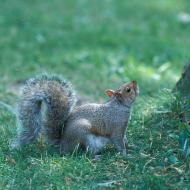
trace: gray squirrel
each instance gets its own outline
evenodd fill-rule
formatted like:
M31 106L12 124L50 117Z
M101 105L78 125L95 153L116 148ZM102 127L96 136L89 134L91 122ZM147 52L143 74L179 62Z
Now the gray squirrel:
M17 109L18 131L18 138L13 142L12 147L15 148L32 142L39 136L40 132L43 132L49 144L53 145L59 148L62 154L72 153L78 146L82 147L89 151L94 155L100 152L108 144L113 144L118 152L126 156L126 150L124 137L130 116L131 108L139 92L136 80L122 85L116 90L106 90L106 94L111 98L106 102L101 104L91 103L87 103L77 106L76 105L77 97L69 82L56 76L43 75L27 80L23 88L21 98L20 96Z

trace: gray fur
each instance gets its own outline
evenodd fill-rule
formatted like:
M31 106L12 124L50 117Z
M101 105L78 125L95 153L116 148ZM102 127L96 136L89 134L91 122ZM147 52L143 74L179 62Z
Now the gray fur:
M27 81L23 89L23 92L18 105L18 122L20 125L19 136L16 146L32 142L38 136L41 129L43 129L48 140L52 144L60 147L61 153L65 154L73 152L80 145L94 154L102 151L100 150L110 143L114 145L118 152L122 153L124 156L126 153L124 136L130 116L131 108L138 94L138 89L135 80L128 84L125 84L115 91L109 89L107 94L111 97L108 102L101 104L86 104L75 106L76 100L76 96L71 87L66 81L54 76L50 77L44 74L43 76L34 78Z
M114 98L112 100L104 104L86 104L76 108L71 114L68 119L65 126L63 135L62 140L62 149L63 155L73 151L75 147L79 144L83 145L85 148L90 150L93 155L101 151L102 148L106 146L106 144L110 143L114 145L118 151L125 155L126 152L125 147L124 136L129 118L132 104L125 106L121 104Z
M131 83L123 85L116 91L110 90L113 94L111 99L107 102L102 104L85 104L75 108L67 120L65 125L61 142L61 150L63 154L66 154L73 151L76 146L80 145L84 147L88 150L93 154L100 152L106 145L110 143L114 145L118 152L124 155L126 154L125 139L124 137L130 116L131 108L138 94L138 89L137 85L135 81L131 82ZM132 91L128 92L127 91L129 87Z
M42 128L46 134L47 140L52 144L59 143L59 139L61 138L62 130L64 123L67 119L74 106L76 101L75 98L75 94L68 82L56 76L52 76L42 75L43 76L36 77L28 80L23 88L21 97L18 103L18 109L17 107L18 113L17 117L18 119L18 137L17 141L13 143L13 147L22 145L27 144L31 142L37 138Z

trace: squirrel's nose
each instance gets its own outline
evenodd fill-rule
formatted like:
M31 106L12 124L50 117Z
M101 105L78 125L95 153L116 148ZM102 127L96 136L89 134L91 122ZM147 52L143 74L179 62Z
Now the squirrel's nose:
M132 87L136 89L137 87L137 83L134 79L132 82L131 80Z
M133 85L137 86L135 85L137 85L137 81L133 80L135 81L132 81Z

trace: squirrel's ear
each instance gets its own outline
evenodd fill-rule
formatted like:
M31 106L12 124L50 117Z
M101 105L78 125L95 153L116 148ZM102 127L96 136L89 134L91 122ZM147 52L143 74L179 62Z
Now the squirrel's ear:
M105 92L107 96L112 97L115 91L113 90L109 90L111 89L105 91Z

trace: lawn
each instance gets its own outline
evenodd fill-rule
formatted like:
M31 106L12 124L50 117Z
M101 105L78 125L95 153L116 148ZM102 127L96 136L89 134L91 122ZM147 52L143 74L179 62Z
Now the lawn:
M190 19L184 19L190 12L190 0L149 0L145 1L133 0L95 0L91 1L85 0L32 0L13 0L0 0L0 100L15 106L20 93L19 89L26 79L40 73L53 73L62 75L70 81L79 94L92 101L101 102L107 100L104 91L109 88L115 89L124 82L137 79L140 89L140 95L134 107L127 134L129 142L128 157L117 155L113 147L109 147L104 151L100 160L94 161L84 153L78 152L64 158L45 144L42 139L20 150L13 150L9 147L9 143L16 136L16 119L10 112L0 107L0 189L7 190L7 189L22 190L28 189L37 190L46 189L50 190L71 189L153 189L164 190L169 189L190 190L190 159L184 156L180 149L178 137L180 122L177 116L179 110L171 91L179 77L186 62L188 62L190 49Z

